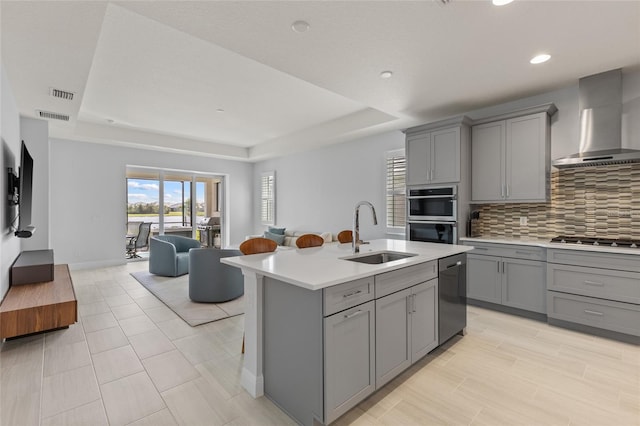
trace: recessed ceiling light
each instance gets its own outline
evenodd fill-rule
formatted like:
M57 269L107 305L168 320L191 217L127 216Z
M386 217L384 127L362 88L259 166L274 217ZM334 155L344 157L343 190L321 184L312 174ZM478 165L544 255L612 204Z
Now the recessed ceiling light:
M532 58L530 61L531 64L540 64L545 62L549 60L552 57L548 54L541 54Z
M393 73L392 71L384 71L380 73L380 77L384 79L388 79L388 78L392 77Z
M113 124L114 122L114 120L112 119L108 119L106 120L109 124Z
M219 113L223 113L226 111L224 110L225 109L220 108L216 109L216 112Z
M307 21L299 20L294 22L291 26L292 30L298 33L303 33L307 31L310 27L310 25Z
M497 6L501 6L506 5L514 1L512 0L494 0L492 1L493 5Z

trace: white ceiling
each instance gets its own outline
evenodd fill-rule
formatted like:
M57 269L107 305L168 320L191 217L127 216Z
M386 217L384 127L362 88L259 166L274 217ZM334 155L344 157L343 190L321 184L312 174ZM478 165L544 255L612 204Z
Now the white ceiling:
M194 1L102 1L36 2L0 1L2 65L6 71L21 114L35 118L36 109L71 115L70 122L50 121L50 136L92 142L105 142L253 161L394 129L400 129L575 83L581 77L615 68L629 69L640 66L640 1L517 1L499 8L487 1L452 0L447 6L438 1ZM50 87L76 92L72 102L48 96ZM535 66L527 61L541 51L552 55L550 62ZM305 34L291 31L292 22L303 19L311 25ZM386 69L394 72L391 79L381 79L378 74Z

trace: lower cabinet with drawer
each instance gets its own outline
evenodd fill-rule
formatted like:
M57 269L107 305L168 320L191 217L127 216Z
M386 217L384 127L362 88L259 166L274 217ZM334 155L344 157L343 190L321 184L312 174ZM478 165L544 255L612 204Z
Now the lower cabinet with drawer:
M305 425L328 424L333 422L409 366L438 345L437 261L432 261L328 287L322 290L314 291L291 285L269 277L264 277L263 294L263 363L265 395L299 423Z
M506 244L473 243L475 249L467 255L467 298L541 314L546 314L546 271L544 259L545 255L543 247L517 246Z
M585 252L559 249L550 249L548 253L547 270L548 290L547 294L548 316L550 323L563 322L557 325L578 324L596 329L610 331L636 337L640 336L640 257L633 255Z

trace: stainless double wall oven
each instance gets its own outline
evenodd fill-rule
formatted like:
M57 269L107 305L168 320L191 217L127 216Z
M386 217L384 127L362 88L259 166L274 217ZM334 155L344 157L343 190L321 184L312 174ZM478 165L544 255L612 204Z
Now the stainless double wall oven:
M451 244L457 243L457 186L453 186L427 187L408 188L407 201L408 207L407 238L412 241L418 241Z

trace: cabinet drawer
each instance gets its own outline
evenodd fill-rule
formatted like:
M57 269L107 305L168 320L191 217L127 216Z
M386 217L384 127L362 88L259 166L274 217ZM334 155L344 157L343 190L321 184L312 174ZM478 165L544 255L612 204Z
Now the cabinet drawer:
M548 288L552 290L577 294L631 303L640 304L640 273L599 269L568 265L548 264L547 271Z
M549 249L547 252L547 262L551 263L573 265L634 272L640 272L640 256L631 254L596 252L583 250L557 249Z
M583 296L561 293L553 291L547 291L547 317L628 334L640 337L640 305L610 301Z
M323 290L324 301L323 299L324 311L324 317L374 299L374 276L356 280L326 288Z
M496 244L477 242L465 242L465 245L470 245L475 248L469 254L486 255L523 259L532 260L546 260L545 249L541 247L506 244Z
M437 277L438 276L437 265L437 260L428 262L377 275L375 277L375 297L378 298L382 297Z

